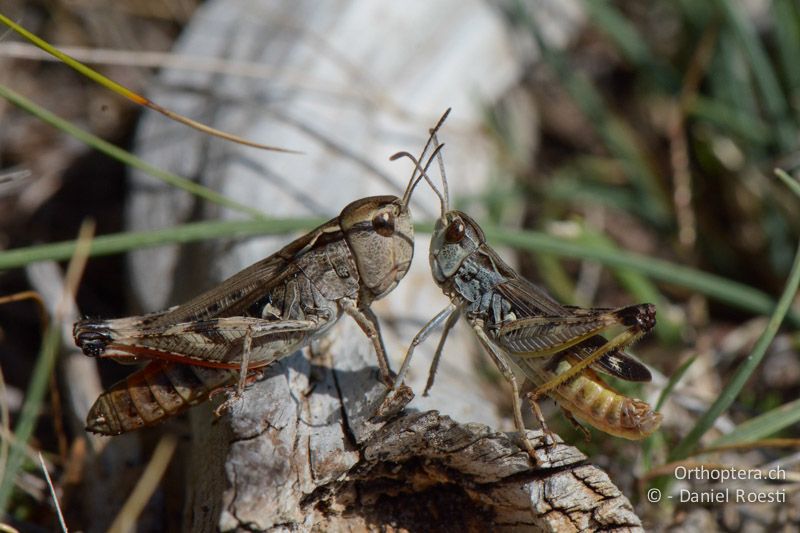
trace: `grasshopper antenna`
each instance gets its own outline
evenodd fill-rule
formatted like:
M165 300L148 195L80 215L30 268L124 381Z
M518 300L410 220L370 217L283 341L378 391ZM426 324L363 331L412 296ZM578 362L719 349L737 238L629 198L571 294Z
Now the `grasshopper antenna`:
M420 163L425 157L433 141L437 147L434 151L434 154L441 150L441 146L436 138L436 134L446 120L450 113L452 108L448 108L440 118L436 125L429 131L430 135L418 159L405 152L401 152L394 155L389 159L393 161L401 157L408 156L415 164L415 168L403 197L404 206L408 203L411 193L422 176L415 178L416 173L419 169L424 176L425 172L420 169ZM430 178L425 175L426 179L442 201L444 207L447 207L448 202L444 200L436 187L431 182ZM430 163L425 164L426 171ZM443 165L442 161L440 157L440 165Z
M441 154L441 150L436 150L432 156L436 154L439 165L439 171L443 187L442 192L444 197L443 202L443 214L449 211L449 194L448 183L446 177L445 167L442 155ZM432 130L431 136L435 143L441 147L436 134L436 130Z
M424 169L418 160L412 155L406 151L398 152L389 158L393 161L403 157L407 157L414 163L415 167L411 180L402 200L403 205L408 205L411 195L416 186L423 177L426 180L440 201L441 208L445 210L446 201L427 173L427 171L432 163L434 158L442 149L444 145L438 145L427 161ZM415 177L417 171L421 174ZM442 211L444 214L446 211Z

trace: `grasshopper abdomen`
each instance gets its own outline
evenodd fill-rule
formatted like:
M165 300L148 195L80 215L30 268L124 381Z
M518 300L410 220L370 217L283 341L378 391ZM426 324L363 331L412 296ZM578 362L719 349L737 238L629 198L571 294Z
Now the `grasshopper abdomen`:
M212 369L198 366L178 364L156 360L107 389L92 406L86 420L86 429L91 432L106 435L117 435L156 424L189 408L206 400L212 392L233 384L237 378L237 374L234 370Z
M654 411L649 404L641 400L623 395L613 389L591 370L586 370L548 393L561 408L594 427L609 434L631 440L644 439L659 428L663 415ZM529 360L525 366L527 375L534 374L538 383L547 383L570 369L572 365L568 357L561 359L554 371L547 370L547 360Z

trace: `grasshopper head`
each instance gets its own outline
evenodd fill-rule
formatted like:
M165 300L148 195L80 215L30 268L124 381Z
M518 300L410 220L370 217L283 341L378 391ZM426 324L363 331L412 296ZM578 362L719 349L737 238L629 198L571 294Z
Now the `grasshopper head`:
M484 233L476 222L462 211L452 210L446 212L436 223L431 240L429 257L432 273L436 282L441 285L459 269L464 260L480 246L485 243Z
M339 218L340 225L348 244L354 255L362 285L362 294L371 300L381 298L393 289L405 275L409 268L413 257L413 241L414 233L410 212L406 204L400 198L393 196L376 196L358 200L345 207Z

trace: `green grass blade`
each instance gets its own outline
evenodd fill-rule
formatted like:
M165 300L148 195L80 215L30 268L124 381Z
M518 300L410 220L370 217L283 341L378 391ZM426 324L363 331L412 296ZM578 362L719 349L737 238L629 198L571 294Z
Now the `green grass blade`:
M797 53L800 48L800 6L796 0L774 0L772 13L774 22L777 47L789 92L788 98L789 102L794 102L795 120L800 122L800 63L797 59Z
M91 243L90 256L99 256L125 252L135 249L177 243L185 243L218 238L234 238L273 234L280 234L293 231L310 229L320 224L323 219L299 218L290 219L268 219L241 221L218 221L198 222L160 230L152 230L141 232L129 232L95 237ZM66 260L74 253L76 241L45 244L0 252L0 271L24 266L31 263L48 260Z
M19 421L14 430L14 436L17 443L23 445L28 442L34 431L48 387L49 380L56 362L61 340L60 324L51 323L46 330L30 383L26 392L24 404L20 413ZM6 515L15 486L17 476L25 461L25 452L18 446L14 446L9 453L3 479L0 485L0 513Z
M693 428L685 438L674 448L669 457L669 462L681 459L694 450L700 439L713 425L715 421L734 401L751 375L760 363L791 306L800 284L800 245L799 245L786 286L764 331L759 338L750 355L740 366L729 383L725 386L717 400L711 406L698 420Z
M768 145L771 140L771 132L758 115L752 114L733 107L718 99L708 98L698 95L693 100L686 112L690 117L706 121L725 132L750 144L756 144L763 147Z
M709 99L720 102L730 109L736 110L738 117L761 117L761 106L759 105L757 92L750 71L745 67L747 60L736 36L730 26L722 25L719 32L715 55L710 63L707 77L709 89ZM775 133L770 130L771 140Z
M655 406L655 411L659 411L671 394L674 389L697 358L697 356L692 356L679 367L670 377L667 384L660 394Z
M580 175L577 169L561 169L554 174L552 181L548 182L546 187L542 187L541 192L544 199L570 205L585 204L603 206L639 217L643 219L647 219L646 207L639 201L637 192L629 188L623 188L618 185L587 180L584 176L591 175L586 173Z
M800 197L800 183L783 170L781 169L775 169L774 171L777 177L792 190L793 193L799 197Z
M75 126L69 122L42 108L23 96L7 87L0 84L0 96L47 123L101 152L131 167L136 168L164 182L187 191L201 198L236 211L244 213L256 218L265 219L264 214L259 210L237 202L217 192L192 181L172 173L157 168L128 152L90 133Z
M738 425L734 430L712 442L709 447L740 444L756 441L770 436L788 427L800 422L800 398L759 415Z
M730 0L715 0L721 10L728 25L733 31L747 57L753 72L754 81L760 92L770 121L776 129L778 143L782 150L787 151L797 149L797 142L793 127L788 120L788 105L786 99L781 90L776 73L763 46L759 40L751 22L742 15L740 9L734 6Z
M108 78L57 49L53 46L0 13L0 21L14 31L47 53L52 55L84 76L138 105L146 107L162 114L173 120L205 133L247 146L278 152L299 154L299 152L287 149L254 142L206 125L172 111L159 105L143 96Z
M147 101L135 92L104 76L59 50L36 35L30 32L7 17L0 13L0 21L14 31L44 51L52 55L84 76L118 94L140 105L146 105Z

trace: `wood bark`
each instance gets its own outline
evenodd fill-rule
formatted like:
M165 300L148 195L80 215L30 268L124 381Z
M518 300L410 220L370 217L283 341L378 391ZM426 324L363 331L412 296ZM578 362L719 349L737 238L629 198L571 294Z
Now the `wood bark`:
M332 340L311 359L301 352L269 368L265 379L248 390L240 408L217 423L216 437L194 443L190 465L194 498L186 507L185 527L193 531L259 531L314 530L375 531L389 527L411 531L452 530L533 530L550 531L641 530L641 525L629 502L601 470L590 464L580 451L559 441L546 446L540 431L529 431L539 462L536 466L518 445L514 434L499 433L482 424L459 423L435 411L406 410L391 420L375 422L373 415L384 395L371 346L355 325L343 321L332 334ZM209 434L210 410L195 420L197 434ZM224 476L208 476L210 462L223 464Z

